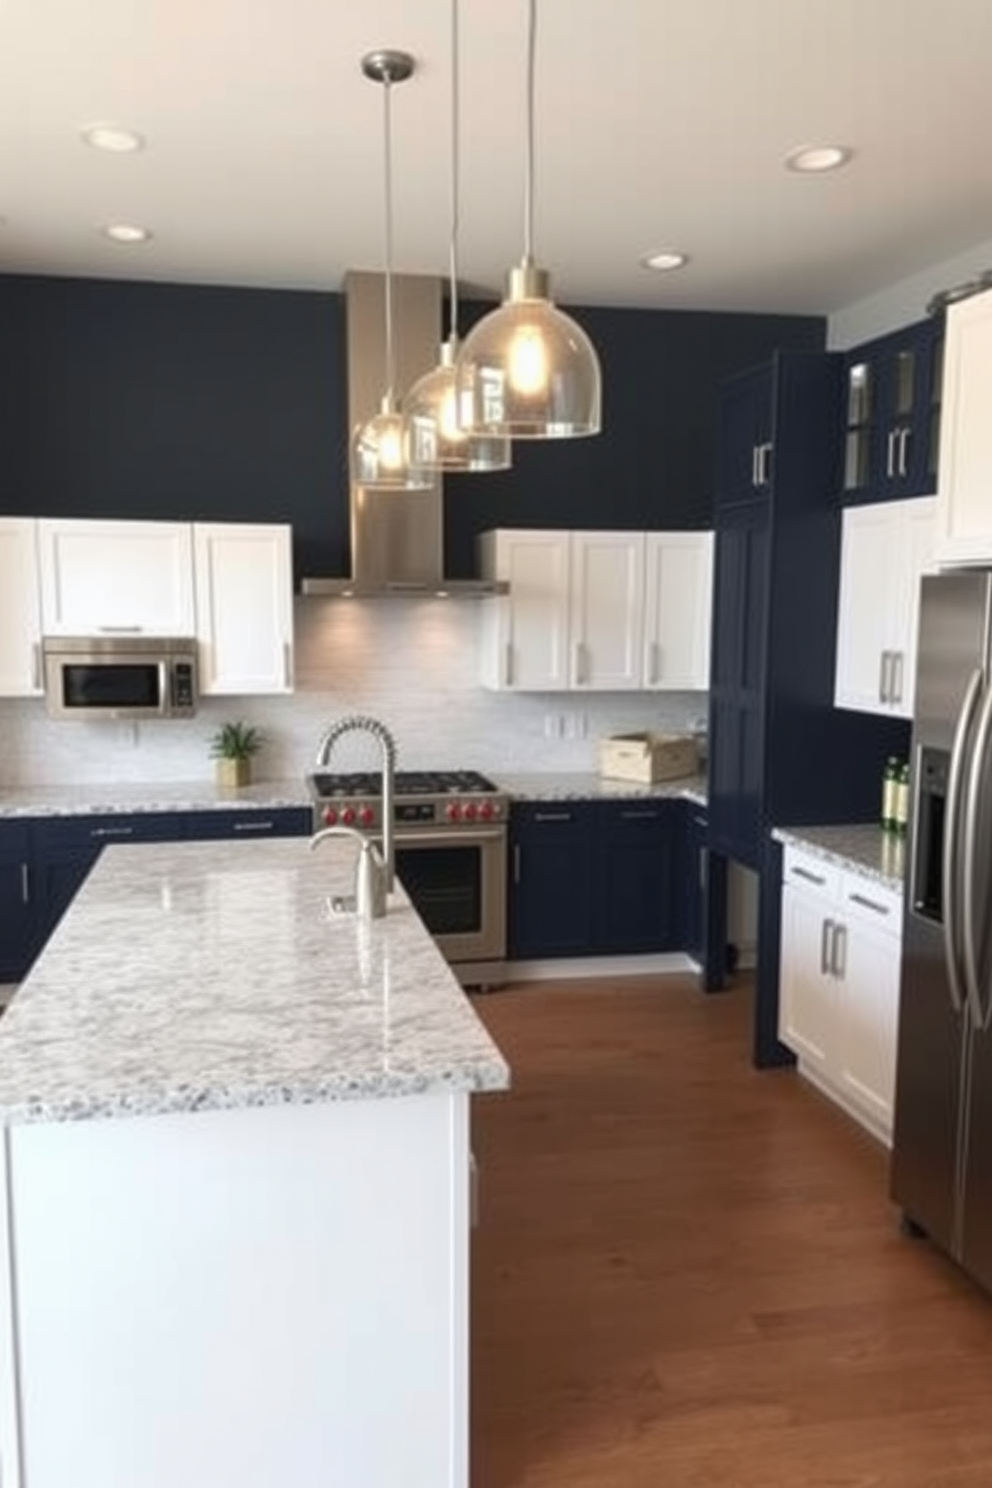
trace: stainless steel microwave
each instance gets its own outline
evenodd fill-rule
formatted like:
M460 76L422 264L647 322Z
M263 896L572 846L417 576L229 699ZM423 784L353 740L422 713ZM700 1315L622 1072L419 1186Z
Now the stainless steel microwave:
M46 637L42 645L45 699L49 716L60 719L140 720L193 717L197 699L196 641L191 638L122 636L85 638Z

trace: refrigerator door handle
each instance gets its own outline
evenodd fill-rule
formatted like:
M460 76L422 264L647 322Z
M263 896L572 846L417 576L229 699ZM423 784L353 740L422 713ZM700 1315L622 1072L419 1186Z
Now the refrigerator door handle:
M957 873L959 857L959 830L960 808L967 741L980 695L983 677L981 670L977 668L971 676L958 719L953 740L946 798L944 834L942 858L944 955L950 996L955 1012L962 1013L965 997L957 934L959 916Z
M984 765L992 732L992 685L989 685L983 698L969 764L965 798L965 829L963 849L963 900L962 911L964 966L968 999L976 1029L985 1026L985 1013L982 1004L975 883L979 818L978 808L983 781Z

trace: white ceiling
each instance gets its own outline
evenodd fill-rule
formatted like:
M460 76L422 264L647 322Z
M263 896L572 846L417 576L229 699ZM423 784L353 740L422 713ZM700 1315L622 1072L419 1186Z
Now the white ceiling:
M537 257L552 269L558 298L588 303L828 312L992 236L992 167L988 108L992 30L992 0L548 0L539 0ZM444 273L448 238L449 0L2 0L0 21L0 270L336 289L346 268L382 266L381 92L358 72L361 53L385 44L414 52L420 71L395 94L396 267ZM493 292L520 251L526 0L461 0L463 99L463 279ZM783 170L785 152L811 140L851 144L856 159L837 175L810 178ZM92 121L116 121L143 132L149 147L137 156L108 156L81 146L77 131ZM685 249L693 263L677 274L651 276L637 265L642 252L667 245ZM145 223L156 236L141 249L112 246L95 229L111 219Z

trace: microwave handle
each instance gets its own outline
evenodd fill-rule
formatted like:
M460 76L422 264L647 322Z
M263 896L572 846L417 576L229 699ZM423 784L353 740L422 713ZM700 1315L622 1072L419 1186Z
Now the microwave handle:
M158 663L159 677L160 709L163 713L167 713L173 701L172 692L172 676L167 663L163 660Z

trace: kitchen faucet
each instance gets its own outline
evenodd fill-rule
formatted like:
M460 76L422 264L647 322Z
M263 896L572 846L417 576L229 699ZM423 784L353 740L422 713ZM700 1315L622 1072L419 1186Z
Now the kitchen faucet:
M394 887L393 809L396 745L389 729L377 719L363 715L350 715L332 724L323 735L317 750L316 765L318 769L327 769L335 746L341 737L350 732L363 732L369 734L380 745L381 761L382 832L382 852L385 869L385 888L387 895Z

